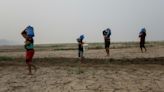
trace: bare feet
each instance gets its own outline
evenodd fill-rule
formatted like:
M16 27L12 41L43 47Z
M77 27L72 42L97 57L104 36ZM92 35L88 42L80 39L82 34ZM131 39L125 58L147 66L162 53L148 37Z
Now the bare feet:
M35 73L37 71L37 67L35 65L31 65L34 69Z
M37 71L37 67L35 65L34 67L34 71L36 72Z

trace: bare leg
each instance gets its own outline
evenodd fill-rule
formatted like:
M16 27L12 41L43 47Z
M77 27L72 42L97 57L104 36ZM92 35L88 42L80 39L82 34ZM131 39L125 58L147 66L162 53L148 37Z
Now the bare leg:
M31 65L34 69L36 73L37 70L37 67L35 65L31 64Z
M31 65L29 64L28 63L28 67L29 73L27 74L32 75L31 69Z
M37 69L36 66L32 64L28 64L28 67L29 73L27 74L32 75L32 67L33 67L36 73Z
M147 50L145 46L144 47L146 53L147 51Z
M26 65L27 63L29 73L27 74L31 75L32 74L31 69L30 59L26 59Z
M110 48L105 48L106 50L107 56L110 56L109 49Z
M140 48L142 53L143 53L143 50L141 46Z
M28 67L29 73L29 75L32 75L32 69L31 68L33 67L36 73L37 68L36 67L36 66L31 63L33 61L29 59L27 59L26 62Z
M84 60L84 52L82 50L80 53L80 62L82 63Z

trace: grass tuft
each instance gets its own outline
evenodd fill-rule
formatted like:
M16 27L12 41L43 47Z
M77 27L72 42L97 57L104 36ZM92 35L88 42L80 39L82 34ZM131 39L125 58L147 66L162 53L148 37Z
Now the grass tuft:
M11 57L3 56L0 56L0 61L10 61L15 60Z

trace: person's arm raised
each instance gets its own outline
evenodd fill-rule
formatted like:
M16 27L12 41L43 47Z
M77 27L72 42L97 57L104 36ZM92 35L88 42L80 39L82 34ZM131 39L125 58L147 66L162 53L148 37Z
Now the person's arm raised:
M27 37L27 35L24 29L21 33L21 34L26 40Z

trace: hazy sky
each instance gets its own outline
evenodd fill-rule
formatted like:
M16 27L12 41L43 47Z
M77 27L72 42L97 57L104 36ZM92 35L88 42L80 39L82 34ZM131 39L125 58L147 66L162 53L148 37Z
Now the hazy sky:
M76 42L76 38L81 34L86 34L86 42L103 42L102 30L103 30L109 27L112 31L111 41L135 41L139 40L138 37L139 30L144 26L147 30L147 40L164 40L164 0L0 0L0 39L4 39L17 42L22 44L24 40L20 35L21 31L28 25L30 24L34 26L36 35L35 39L35 43L61 43Z

